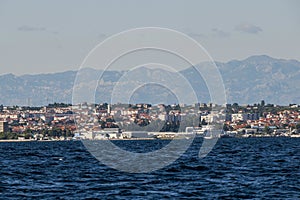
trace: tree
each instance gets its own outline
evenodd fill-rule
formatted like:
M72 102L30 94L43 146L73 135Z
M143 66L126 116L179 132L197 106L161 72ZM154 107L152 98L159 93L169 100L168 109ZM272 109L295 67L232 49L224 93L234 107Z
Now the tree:
M226 124L223 125L223 130L225 131L229 131L229 126Z
M261 102L261 106L264 107L265 105L265 101L263 99Z
M204 118L203 120L202 118L201 125L207 125L208 124Z
M238 103L233 103L232 107L237 108L239 107Z
M264 132L268 134L272 133L271 132L271 130L269 126L265 126L264 128Z
M24 136L25 139L30 139L32 136L32 134L30 133L26 133Z
M299 133L300 129L300 124L297 124L296 127L296 128Z
M2 140L9 139L17 139L18 137L17 133L11 132L4 132L0 133L0 139L4 139Z
M7 137L5 133L3 132L1 132L0 135L0 139L5 140L3 139L7 139Z

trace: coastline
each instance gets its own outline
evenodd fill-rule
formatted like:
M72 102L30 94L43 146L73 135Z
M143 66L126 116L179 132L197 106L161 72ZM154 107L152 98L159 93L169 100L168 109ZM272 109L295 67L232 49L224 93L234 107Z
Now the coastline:
M58 142L75 141L82 141L80 140L29 140L31 139L23 140L15 140L9 139L7 140L0 140L0 143L11 142L48 142ZM152 138L128 138L124 139L112 139L102 140L104 141L108 141L106 140L113 141L129 141L146 140L167 140L180 139L184 139L182 138L162 138L158 139ZM222 139L235 138L241 139L254 138L291 138L295 139L296 138L300 138L300 137L282 136L253 136L251 137L222 137L218 139ZM94 140L97 141L103 141L101 140Z
M19 140L15 139L17 140L7 139L9 140L0 140L0 143L7 142L50 142L65 141L72 141L70 140Z

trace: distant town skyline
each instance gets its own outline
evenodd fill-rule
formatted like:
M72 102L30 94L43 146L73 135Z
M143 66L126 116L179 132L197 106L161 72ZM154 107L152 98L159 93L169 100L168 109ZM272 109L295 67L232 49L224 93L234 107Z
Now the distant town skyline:
M116 1L37 1L33 0L25 1L11 1L1 0L0 5L0 19L1 25L0 30L0 74L13 73L17 75L28 74L47 73L70 70L77 70L85 57L95 46L106 38L121 31L127 30L132 28L150 26L170 28L184 33L196 40L207 50L214 60L224 62L234 59L241 60L253 55L267 55L277 58L300 60L300 47L299 43L300 27L299 1L292 0L282 1L233 1L191 1L187 2L179 1Z

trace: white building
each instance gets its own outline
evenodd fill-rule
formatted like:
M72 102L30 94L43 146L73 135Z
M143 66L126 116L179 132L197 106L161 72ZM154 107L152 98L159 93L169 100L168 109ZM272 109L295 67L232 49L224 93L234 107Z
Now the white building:
M121 134L121 138L150 138L149 134L147 133L149 132L143 131L127 131L129 132L124 132Z

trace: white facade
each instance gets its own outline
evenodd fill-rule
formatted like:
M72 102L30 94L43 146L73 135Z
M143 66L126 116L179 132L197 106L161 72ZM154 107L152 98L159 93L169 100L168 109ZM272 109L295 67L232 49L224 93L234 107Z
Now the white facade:
M143 131L131 131L129 132L123 132L121 135L122 138L148 138L150 137L148 133L149 132Z

